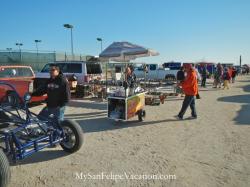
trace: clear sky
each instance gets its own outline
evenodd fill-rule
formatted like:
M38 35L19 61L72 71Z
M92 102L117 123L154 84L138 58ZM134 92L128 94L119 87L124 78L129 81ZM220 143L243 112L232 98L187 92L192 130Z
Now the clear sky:
M197 61L202 60L218 62L238 62L240 53L242 55L243 63L250 63L250 0L21 0L2 0L1 5L0 18L1 22L0 33L0 50L9 47L16 49L15 42L21 42L24 44L23 49L35 49L34 39L41 39L40 49L45 50L70 51L70 32L61 26L65 23L69 23L73 25L74 47L75 53L97 55L100 51L100 44L96 41L96 37L102 37L104 41L104 48L114 41L127 41L147 47L152 48L160 52L160 56L140 59L139 61L155 62L160 63L173 60L178 61Z

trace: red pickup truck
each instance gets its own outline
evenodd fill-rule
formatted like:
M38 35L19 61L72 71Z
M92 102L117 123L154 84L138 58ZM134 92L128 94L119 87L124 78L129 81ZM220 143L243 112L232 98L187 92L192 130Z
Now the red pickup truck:
M5 82L10 84L13 85L16 90L21 97L23 98L24 94L28 92L31 93L33 92L33 83L35 76L35 75L31 67L29 66L0 66L0 82ZM9 87L4 85L0 85L0 101L1 101L3 97L7 95L12 91ZM32 97L31 102L40 102L45 100L46 98L46 96L41 96L39 97Z

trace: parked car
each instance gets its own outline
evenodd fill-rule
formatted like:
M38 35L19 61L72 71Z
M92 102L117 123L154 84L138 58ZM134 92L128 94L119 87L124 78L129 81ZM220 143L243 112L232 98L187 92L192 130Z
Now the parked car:
M180 69L182 65L182 63L181 62L177 62L171 61L173 62L167 62L163 63L162 67L163 65L163 68L169 68L171 70L180 70Z
M18 93L22 98L27 92L32 93L34 88L34 84L33 86L35 75L31 67L29 66L0 66L0 82L3 82L8 83L14 86ZM10 90L10 88L6 86L2 85L0 85L0 100L1 100L6 96L13 94L13 90ZM45 100L47 96L40 96L38 97L32 97L31 103L32 102L40 102Z
M36 76L34 83L34 86L38 87L39 85L43 85L50 76L49 73L50 67L54 65L58 66L62 72L67 78L69 82L70 89L72 93L76 93L76 95L80 97L81 96L86 95L86 87L90 81L94 80L98 80L102 79L102 69L100 64L98 63L93 62L77 61L57 61L55 62L51 62L45 65L41 71L41 72L37 73Z
M148 79L161 80L168 79L175 80L178 70L176 69L172 70L169 68L164 68L159 66L159 64L147 64L145 68L145 66L143 66L136 68L134 72L137 78L144 78L146 74L146 78Z
M51 62L45 65L41 71L42 72L37 73L36 75L36 79L44 79L49 78L49 71L50 67L54 65L58 66L65 76L69 79L70 79L70 77L74 75L77 79L77 83L80 84L85 84L94 79L100 79L102 76L102 69L100 64L98 63L87 62L81 61L58 61L56 62Z

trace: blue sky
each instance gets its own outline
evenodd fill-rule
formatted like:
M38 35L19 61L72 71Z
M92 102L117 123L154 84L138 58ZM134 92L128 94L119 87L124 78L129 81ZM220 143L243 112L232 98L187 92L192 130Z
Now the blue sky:
M45 50L70 51L70 35L69 31L63 28L62 24L67 23L74 25L73 36L74 34L74 47L75 53L97 55L100 51L100 44L96 41L96 37L102 37L104 41L104 48L114 41L127 41L147 47L152 48L160 52L160 56L140 59L137 61L155 62L159 63L173 60L178 61L197 61L202 60L218 62L238 62L240 53L243 59L243 63L250 63L250 0L35 0L9 0L1 1L0 19L1 21L0 49L4 49L8 47L16 48L15 43L20 42L24 43L23 49L35 49L34 39L41 39L40 49Z

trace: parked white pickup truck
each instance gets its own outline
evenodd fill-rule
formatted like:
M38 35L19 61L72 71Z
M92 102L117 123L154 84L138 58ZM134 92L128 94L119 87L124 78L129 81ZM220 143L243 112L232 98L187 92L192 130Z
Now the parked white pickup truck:
M166 80L164 79L172 80L176 80L176 77L178 70L171 70L168 68L159 67L161 66L158 64L147 64L145 69L145 66L140 66L142 67L135 68L134 72L137 78L143 78L157 80Z

